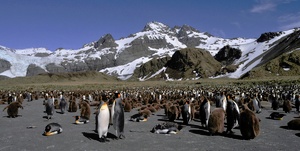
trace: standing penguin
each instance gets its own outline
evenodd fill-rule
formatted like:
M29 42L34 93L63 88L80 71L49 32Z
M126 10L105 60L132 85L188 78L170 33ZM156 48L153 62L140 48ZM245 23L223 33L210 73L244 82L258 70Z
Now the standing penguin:
M259 124L259 120L254 112L250 110L246 104L243 105L243 110L240 115L240 121L239 126L240 124L240 129L241 133L245 140L246 139L253 139L257 136L259 135L260 129Z
M254 110L256 113L260 113L261 112L260 101L258 99L256 94L250 99L252 99L252 103L253 103Z
M49 136L61 133L63 130L61 125L57 123L52 123L48 124L45 128L45 130L43 134L43 135L48 136Z
M186 100L185 104L182 106L182 112L183 124L186 124L187 125L191 119L191 107L189 101L190 100Z
M125 122L124 117L124 108L122 104L122 99L121 101L120 94L118 93L115 94L116 98L115 101L113 103L111 111L112 112L111 117L113 122L113 126L116 131L116 137L120 138L121 139L125 138L124 133L124 126Z
M283 111L286 113L290 113L291 109L292 111L292 106L290 101L288 100L284 100L283 105Z
M81 104L81 111L80 116L87 118L85 119L90 119L90 116L91 112L89 103L85 101L82 101Z
M232 129L236 126L237 126L237 125L239 118L239 108L238 108L236 103L232 100L232 95L230 94L228 94L227 99L227 105L226 112L227 128L226 133L233 133Z
M70 99L69 102L69 112L77 112L77 107L78 109L76 102L75 97L74 99Z
M108 131L110 120L110 114L108 106L106 102L102 101L101 102L99 106L98 113L96 115L96 126L100 141L103 142L108 141L110 141L106 139Z
M3 109L4 112L6 108L7 110L8 117L10 117L14 118L18 116L18 108L22 108L23 110L23 107L21 103L19 102L13 102L11 103Z
M209 100L205 97L204 101L201 103L200 108L200 116L201 124L203 127L207 127L208 126L208 122L210 114L210 104Z
M279 102L277 96L276 98L276 94L272 94L274 95L271 95L270 99L272 103L271 105L273 110L278 110L279 108Z
M46 100L46 105L45 103L46 107L47 119L51 119L54 113L54 100L53 96L51 97L50 98Z
M226 99L225 92L224 90L221 94L219 93L217 93L217 95L215 99L216 99L216 107L219 108L219 107L223 107L223 100Z
M207 127L210 134L211 135L213 135L219 133L223 133L224 131L224 127L225 111L222 109L224 108L215 108L211 113L208 121L208 125Z
M167 113L167 115L170 122L174 122L179 116L179 111L176 105L172 105L168 108Z
M65 99L61 96L61 100L59 105L61 110L61 113L64 114L66 110L67 106L67 103Z

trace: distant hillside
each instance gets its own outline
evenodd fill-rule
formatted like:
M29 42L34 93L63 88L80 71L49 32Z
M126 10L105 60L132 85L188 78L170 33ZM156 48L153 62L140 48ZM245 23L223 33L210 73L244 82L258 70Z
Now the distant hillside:
M161 80L182 80L204 78L218 78L223 77L239 79L238 78L247 76L253 68L266 64L281 55L286 53L300 50L300 28L297 28L284 31L262 33L257 39L248 39L242 38L226 39L214 36L208 33L200 31L188 25L170 27L162 23L156 22L148 22L141 31L131 34L127 37L119 39L114 39L113 35L109 34L102 36L97 40L84 45L83 47L75 50L60 48L53 52L42 48L37 48L14 50L0 45L0 76L4 76L12 78L21 77L28 77L43 74L53 75L60 78L72 81L78 77L72 77L57 76L54 74L61 74L70 73L91 71L104 73L122 80L139 80L143 81L156 79ZM206 52L205 55L199 55L204 52ZM200 52L192 51L195 50ZM179 52L184 51L184 53Z

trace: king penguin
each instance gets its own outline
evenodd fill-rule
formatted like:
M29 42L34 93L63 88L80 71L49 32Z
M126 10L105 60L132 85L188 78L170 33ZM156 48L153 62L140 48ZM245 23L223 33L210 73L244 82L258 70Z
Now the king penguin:
M98 113L96 115L96 126L100 141L102 142L109 141L106 137L107 137L108 129L109 128L110 114L108 106L106 102L102 101L101 102L99 106Z
M47 119L51 119L54 113L54 97L52 96L46 100L47 102L46 103L46 107Z
M62 95L61 93L60 97L60 101L61 100L59 105L61 110L61 113L64 114L66 110L67 106L67 102L66 101Z
M63 130L61 125L57 123L52 123L48 124L45 128L45 130L43 134L43 135L48 136L49 136L61 133Z
M233 133L232 129L238 125L239 117L240 114L239 109L237 105L233 100L233 96L232 94L228 94L227 99L227 106L226 111L227 117L226 115L227 124L227 128L226 133Z
M186 124L187 125L191 119L191 107L189 101L187 100L185 104L182 106L182 110L183 124Z
M203 127L207 127L208 126L208 122L210 115L210 104L209 100L205 97L204 101L201 103L200 108L200 116L201 124Z
M121 139L125 138L124 133L124 126L125 122L124 117L124 108L122 104L122 99L120 97L120 93L115 93L116 98L113 103L111 111L112 113L111 115L113 123L113 126L116 132L116 137L117 137Z

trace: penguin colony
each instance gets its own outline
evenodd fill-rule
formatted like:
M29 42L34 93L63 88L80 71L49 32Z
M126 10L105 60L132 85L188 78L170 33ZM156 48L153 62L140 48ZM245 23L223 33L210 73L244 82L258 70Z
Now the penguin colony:
M43 99L45 108L45 117L50 123L45 128L43 135L48 136L62 133L62 126L58 123L51 122L52 118L59 115L55 115L55 110L60 110L61 115L67 112L76 112L80 110L79 116L74 116L75 120L74 124L90 124L91 112L91 107L96 108L95 117L95 130L99 137L99 141L104 142L109 141L107 134L111 124L115 132L115 139L124 139L125 135L124 130L126 129L125 125L124 112L130 112L137 109L138 113L134 114L130 117L130 121L137 122L145 122L159 110L164 110L165 115L164 117L168 122L156 124L150 132L161 134L177 134L184 126L188 126L192 120L198 121L200 126L208 131L210 135L233 135L232 129L240 129L240 135L246 140L256 138L260 133L260 119L256 116L262 111L261 102L266 101L272 104L273 113L271 113L269 119L279 120L283 118L284 114L279 114L280 107L288 115L294 108L299 112L299 87L295 85L288 88L273 86L257 86L256 88L226 87L220 87L178 88L143 88L127 89L126 91L110 90L76 91L37 91L13 92L5 91L1 92L1 104L7 105L3 111L7 110L7 117L15 118L19 116L18 108L24 109L22 104L24 100L29 102ZM287 124L290 129L300 129L300 120L296 119L291 121Z

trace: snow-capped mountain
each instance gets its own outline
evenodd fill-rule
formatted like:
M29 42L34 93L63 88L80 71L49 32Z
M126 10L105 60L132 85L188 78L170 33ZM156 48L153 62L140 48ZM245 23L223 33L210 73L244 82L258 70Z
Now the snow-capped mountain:
M10 77L15 77L30 76L48 72L52 73L63 72L89 71L90 70L102 72L111 75L119 77L121 79L125 80L131 77L136 69L142 65L154 59L160 58L171 57L178 50L186 48L199 48L209 51L213 57L225 46L229 46L236 49L241 50L242 54L240 58L236 59L233 63L239 67L233 72L219 76L226 76L232 78L238 78L260 64L267 61L266 56L272 54L273 51L278 51L281 53L294 50L299 50L299 45L287 49L288 46L282 48L278 46L284 43L291 43L291 39L294 41L299 41L300 29L293 29L286 31L278 32L277 34L263 35L258 39L246 39L242 38L226 39L215 37L207 33L199 31L187 25L177 26L171 28L163 23L155 22L150 22L139 32L132 34L125 38L115 40L112 35L108 34L103 36L98 40L85 45L81 48L76 50L58 49L53 52L44 48L32 48L16 50L0 46L0 75ZM165 66L155 72L143 77L137 77L140 79L145 80L150 78L165 71ZM281 51L276 49L285 49ZM288 37L296 37L294 39ZM275 54L273 58L277 56Z

